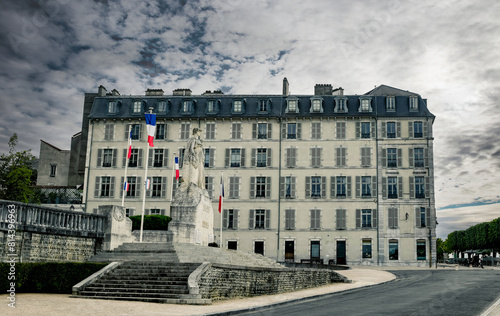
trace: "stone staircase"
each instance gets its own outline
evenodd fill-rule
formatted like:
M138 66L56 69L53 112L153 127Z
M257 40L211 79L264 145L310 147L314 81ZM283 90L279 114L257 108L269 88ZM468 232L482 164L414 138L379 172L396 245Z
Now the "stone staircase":
M75 297L84 298L140 301L175 304L196 304L200 305L211 304L211 299L201 299L201 295L189 294L188 280L189 276L200 264L194 263L169 263L157 261L127 261L122 263L98 279L78 291Z

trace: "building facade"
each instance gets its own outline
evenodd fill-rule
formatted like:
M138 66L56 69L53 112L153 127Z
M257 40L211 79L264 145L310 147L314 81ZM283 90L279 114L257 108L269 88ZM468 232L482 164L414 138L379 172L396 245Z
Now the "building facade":
M225 193L223 214L215 212L214 233L217 242L221 242L220 227L222 223L222 243L225 248L261 253L279 261L294 261L309 260L344 264L429 266L436 261L436 217L434 193L433 145L432 126L435 117L429 111L425 100L418 94L382 85L363 95L344 95L342 88L332 89L332 85L316 85L314 95L290 95L285 77L282 95L225 95L218 91L195 95L188 89L176 89L172 95L164 95L162 90L148 90L145 95L122 96L116 93L95 97L89 117L84 196L87 213L104 204L120 204L122 199L129 130L132 130L132 155L128 165L127 177L130 184L124 200L128 215L141 215L146 163L152 187L146 192L146 214L169 214L172 193L177 184L173 177L174 156L179 155L182 164L183 149L194 127L202 128L205 151L206 186L217 210L220 178L223 171ZM144 114L150 107L157 116L155 148L148 148Z

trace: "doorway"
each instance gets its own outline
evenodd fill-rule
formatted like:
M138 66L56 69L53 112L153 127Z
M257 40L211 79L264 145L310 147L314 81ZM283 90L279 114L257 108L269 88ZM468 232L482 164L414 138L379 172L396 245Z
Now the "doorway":
M286 240L285 243L285 262L294 262L294 240Z
M344 240L337 240L337 257L336 255L337 264L341 264L345 265L346 263L346 241Z

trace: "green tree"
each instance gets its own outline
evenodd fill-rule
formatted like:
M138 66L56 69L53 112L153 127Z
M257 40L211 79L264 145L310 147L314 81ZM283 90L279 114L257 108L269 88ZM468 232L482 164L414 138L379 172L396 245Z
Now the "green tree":
M449 253L451 250L452 249L448 249L446 241L443 241L441 238L437 238L436 243L437 250L437 254L438 262L443 262L445 258L444 259L444 255L445 253Z
M2 154L0 157L0 199L24 202L24 203L28 203L33 194L32 186L35 184L36 180L32 166L36 158L31 154L31 150L20 151L18 152L15 148L18 142L18 137L15 132L9 141L9 154Z

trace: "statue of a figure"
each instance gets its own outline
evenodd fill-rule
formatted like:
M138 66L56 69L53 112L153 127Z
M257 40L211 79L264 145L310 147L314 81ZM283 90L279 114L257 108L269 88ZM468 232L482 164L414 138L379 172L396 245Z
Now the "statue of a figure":
M201 189L205 189L204 159L204 151L202 142L199 137L200 137L202 130L198 128L194 128L192 137L189 140L185 149L183 161L182 174L183 180L185 185L189 186L191 182Z

